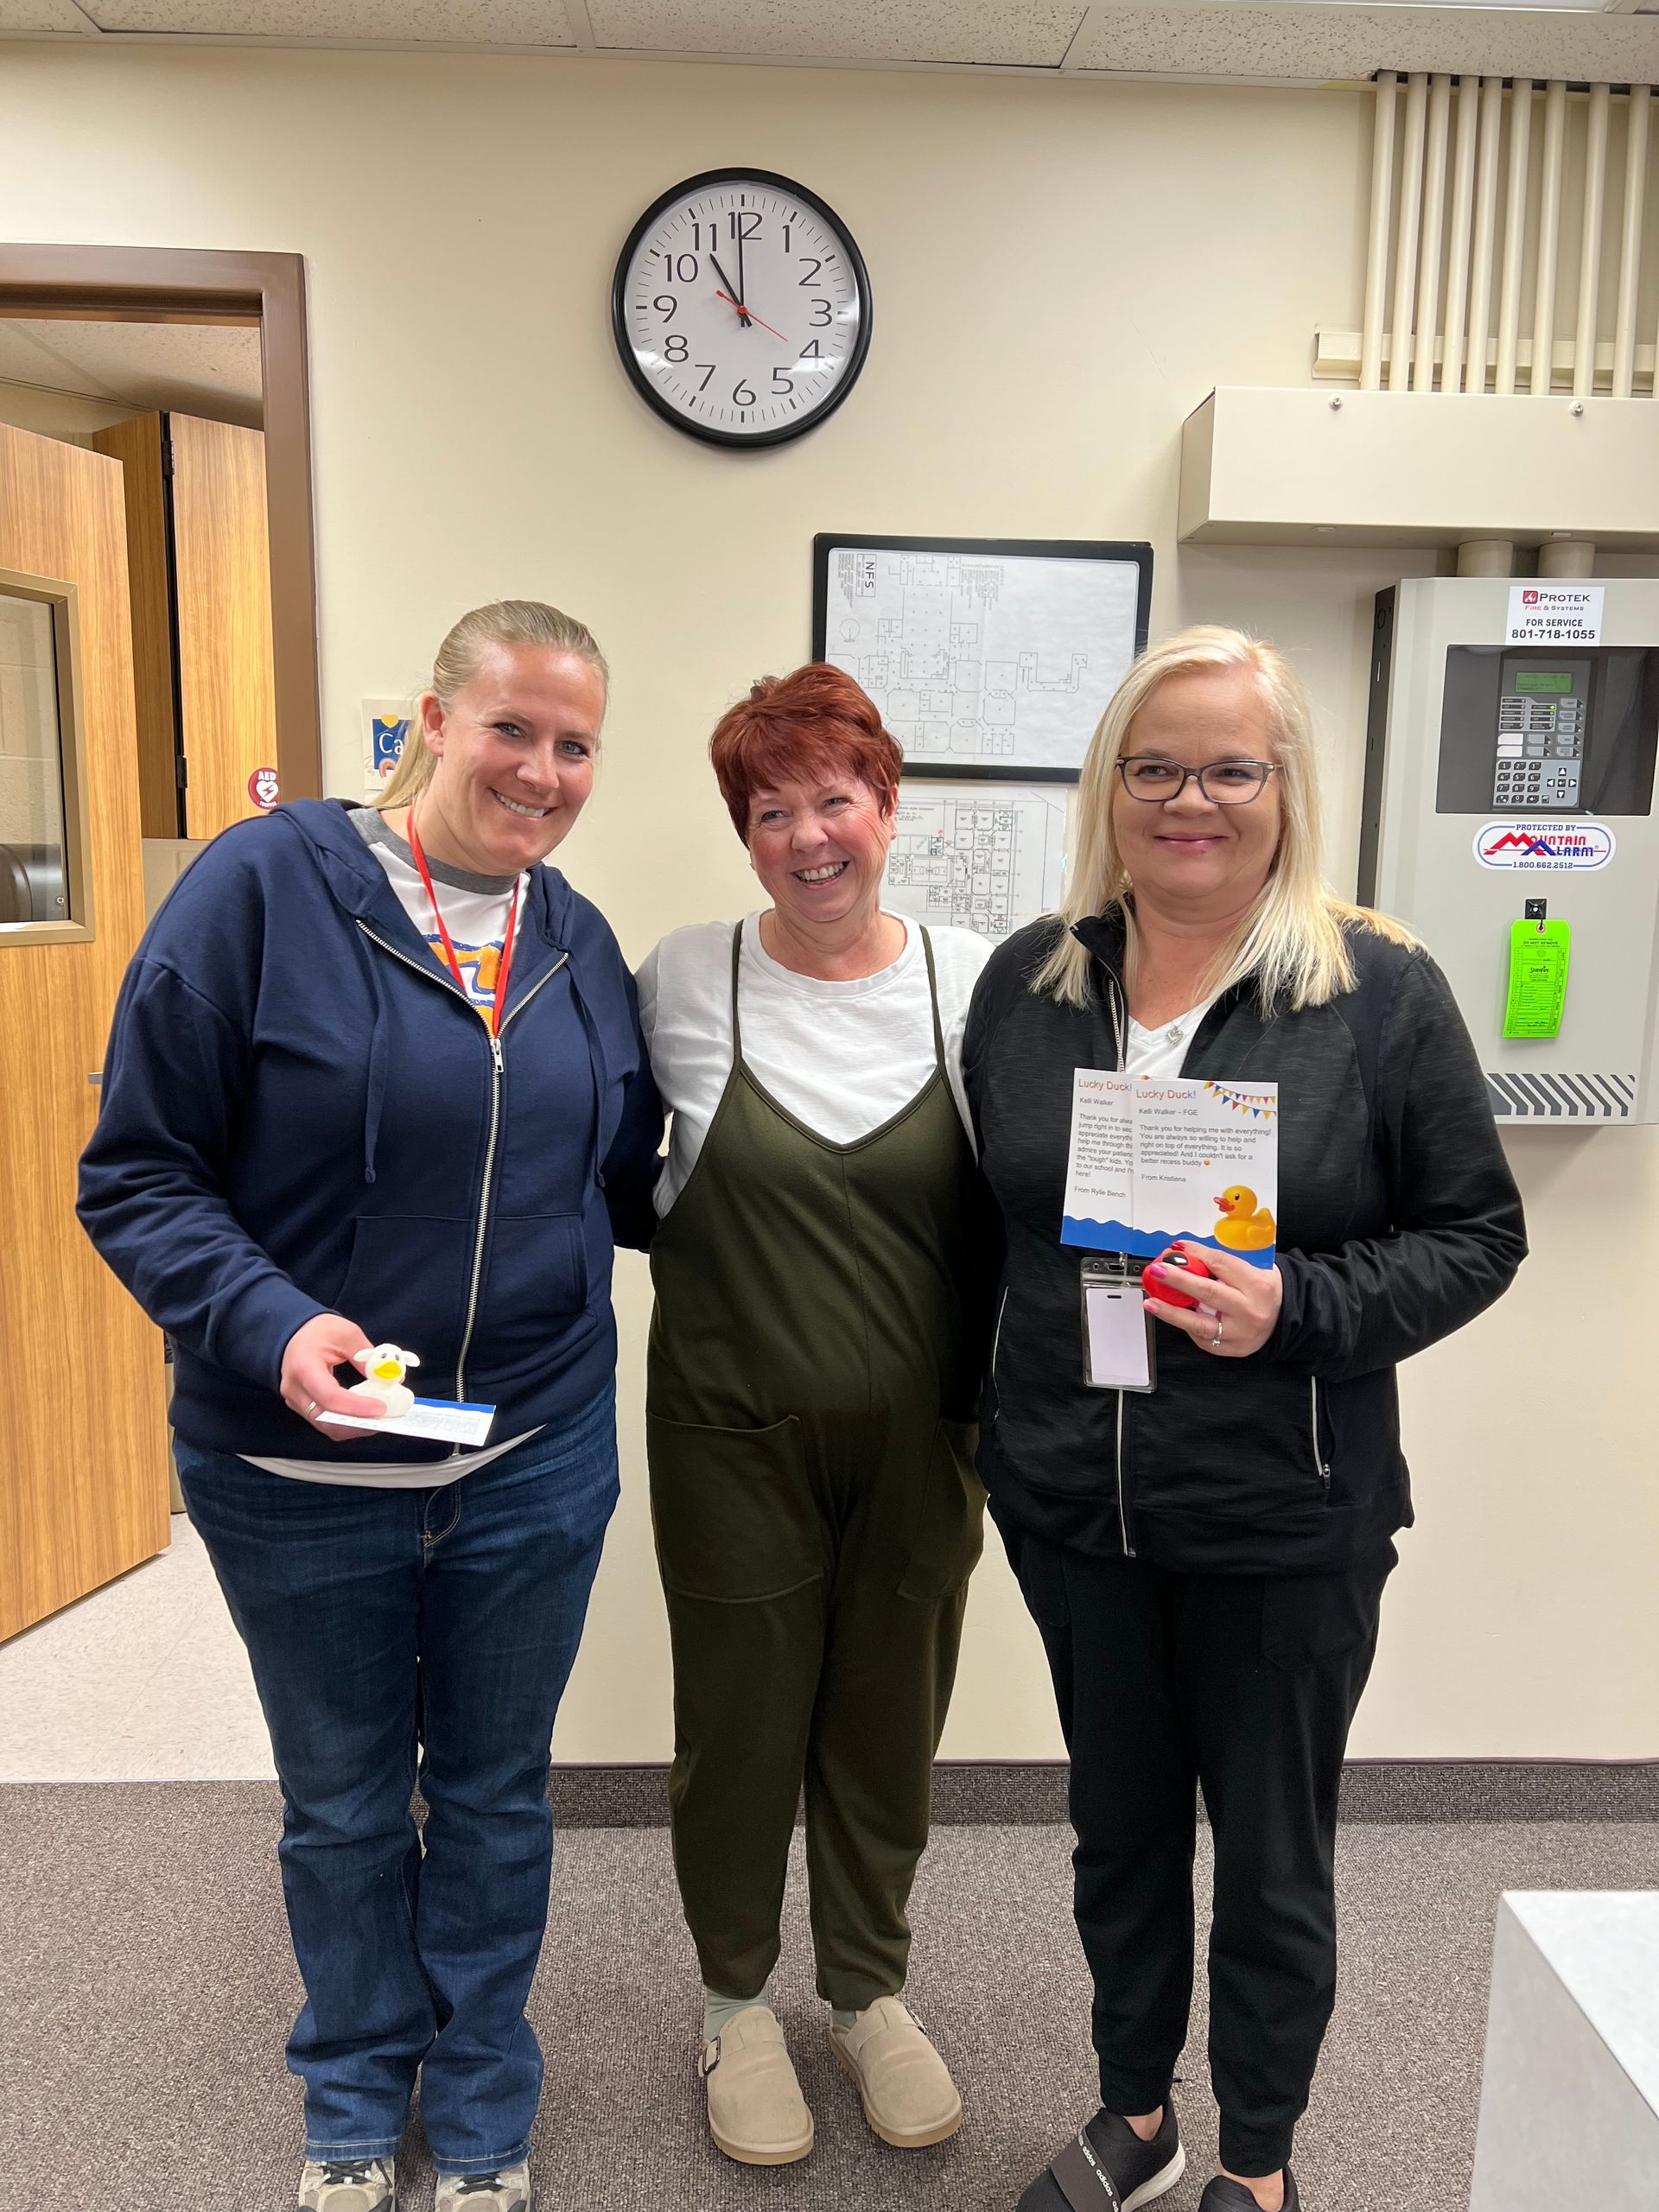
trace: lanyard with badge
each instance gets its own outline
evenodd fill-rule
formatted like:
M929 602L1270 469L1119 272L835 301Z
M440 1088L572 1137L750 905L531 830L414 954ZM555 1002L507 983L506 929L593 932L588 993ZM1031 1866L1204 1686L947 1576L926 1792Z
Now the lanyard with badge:
M438 904L432 878L410 808L407 825L410 851L435 916L447 966L465 997L473 1003L448 929ZM493 991L488 1021L492 1035L499 1038L507 994L523 878L515 878L505 939Z

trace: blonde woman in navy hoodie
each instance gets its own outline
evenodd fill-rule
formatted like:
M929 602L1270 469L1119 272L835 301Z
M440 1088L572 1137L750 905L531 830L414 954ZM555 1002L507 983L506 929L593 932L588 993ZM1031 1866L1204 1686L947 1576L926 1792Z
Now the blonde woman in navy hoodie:
M283 1791L283 1884L306 1997L287 2054L304 2083L307 2139L297 2202L308 2212L392 2212L396 2154L417 2076L443 2212L529 2212L527 2154L543 2062L523 2010L543 1937L551 1853L548 1747L616 1494L612 1243L645 1240L661 1124L627 971L608 925L546 861L590 795L608 685L604 658L583 626L536 602L505 602L467 615L443 643L405 763L378 810L303 801L219 837L168 899L134 957L116 1014L99 1126L82 1162L80 1217L97 1247L174 1344L176 1454L186 1498L249 1652ZM487 1441L471 1451L333 1427L353 1354L385 1339L418 1351L421 1395L494 1406ZM429 1808L423 1834L409 1815L416 1781Z

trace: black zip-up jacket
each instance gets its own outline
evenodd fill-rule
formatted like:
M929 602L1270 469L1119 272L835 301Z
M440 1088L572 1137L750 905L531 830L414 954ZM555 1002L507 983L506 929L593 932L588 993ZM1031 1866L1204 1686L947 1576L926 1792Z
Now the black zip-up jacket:
M984 1173L1001 1208L1007 1243L982 1420L981 1469L999 1521L1094 1553L1133 1554L1175 1571L1249 1573L1333 1573L1374 1560L1413 1516L1399 1427L1395 1365L1469 1321L1503 1294L1527 1251L1521 1202L1498 1139L1475 1052L1443 975L1430 957L1356 924L1348 931L1357 983L1323 1007L1269 1016L1249 982L1217 999L1192 1039L1183 1076L1279 1084L1278 1248L1283 1306L1268 1344L1243 1360L1214 1357L1173 1327L1156 1329L1157 1389L1150 1395L1090 1389L1083 1381L1080 1252L1059 1243L1076 1068L1116 1069L1126 1024L1121 909L1076 927L1094 957L1091 1002L1075 1010L1028 988L1056 939L1052 918L1029 925L997 950L977 983L964 1036L963 1071Z

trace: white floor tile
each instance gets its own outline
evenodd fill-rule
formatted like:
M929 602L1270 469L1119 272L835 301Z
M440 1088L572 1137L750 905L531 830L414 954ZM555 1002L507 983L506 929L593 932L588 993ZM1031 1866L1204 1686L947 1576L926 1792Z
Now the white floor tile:
M184 1516L175 1516L169 1550L0 1647L0 1782L264 1778L272 1774L269 1745L245 1657L198 1536Z

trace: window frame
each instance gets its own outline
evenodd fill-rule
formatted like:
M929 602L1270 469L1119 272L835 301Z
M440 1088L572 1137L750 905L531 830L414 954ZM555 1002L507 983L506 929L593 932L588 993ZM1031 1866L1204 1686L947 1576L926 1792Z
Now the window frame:
M0 568L0 594L42 603L51 609L56 677L59 761L63 813L63 867L69 919L0 924L0 950L35 945L92 942L96 935L78 587L73 582Z

